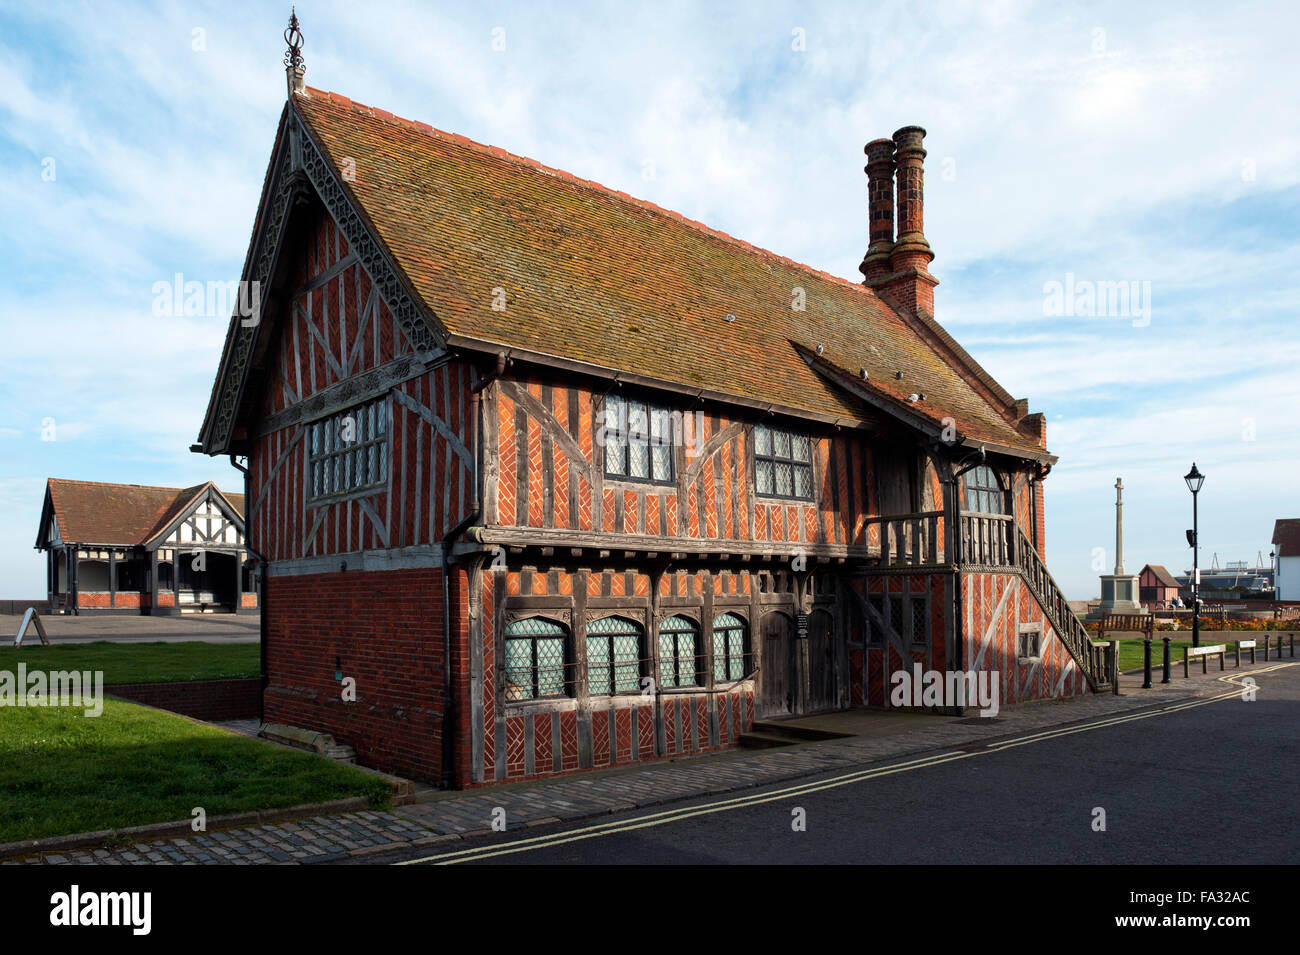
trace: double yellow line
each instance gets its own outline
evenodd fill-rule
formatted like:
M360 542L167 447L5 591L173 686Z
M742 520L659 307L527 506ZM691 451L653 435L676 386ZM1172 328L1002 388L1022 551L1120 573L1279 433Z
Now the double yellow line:
M1104 718L1081 725L1042 731L990 744L977 750L946 752L853 772L771 791L724 799L707 805L669 810L493 845L480 846L403 861L396 865L435 864L447 865L514 854L663 825L692 818L785 800L895 774L914 771L975 756L985 755L1028 744L1173 713L1242 696L1239 688L1204 699L1180 702L1140 713ZM1295 665L1287 663L1251 671L1250 676ZM1218 679L1239 686L1235 675Z

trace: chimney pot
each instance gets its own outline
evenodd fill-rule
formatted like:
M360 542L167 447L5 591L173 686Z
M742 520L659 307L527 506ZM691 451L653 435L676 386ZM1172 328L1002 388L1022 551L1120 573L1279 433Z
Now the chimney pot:
M926 154L923 143L926 132L921 126L907 126L895 131L891 141L878 140L868 145L868 155L874 147L882 157L886 151L885 142L893 145L891 161L894 174L897 229L887 253L873 260L870 252L861 269L865 277L864 283L895 309L912 314L923 312L933 314L933 288L938 284L927 268L934 255L924 234L923 215L923 161Z
M863 147L869 161L864 169L868 177L869 220L869 247L859 269L867 279L886 275L890 270L889 257L893 247L894 231L894 199L895 143L888 139L877 139Z

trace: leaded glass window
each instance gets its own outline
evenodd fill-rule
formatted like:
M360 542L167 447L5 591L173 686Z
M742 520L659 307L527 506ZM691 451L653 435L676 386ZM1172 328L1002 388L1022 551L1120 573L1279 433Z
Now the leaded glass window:
M755 488L757 495L813 500L812 443L809 436L757 424L754 429Z
M998 514L1004 514L1003 493L993 470L985 464L972 469L964 477L966 496L966 511L971 512Z
M508 701L527 700L567 696L567 669L566 634L564 627L545 618L531 617L513 622L507 626L505 633L505 696Z
M605 400L604 423L601 431L606 476L656 483L671 483L673 479L672 457L673 421L671 411L644 402L611 395Z
M925 643L928 637L929 629L927 615L927 600L923 597L912 597L911 602L911 616L910 629L912 641L916 643Z
M642 627L630 620L618 617L605 617L588 623L586 630L586 643L589 693L593 695L610 695L620 693L634 693L640 691Z
M729 613L725 613L716 617L713 622L714 664L714 678L716 682L740 680L745 674L746 657L745 624L739 617Z
M386 399L382 399L342 411L308 425L308 460L310 498L328 497L386 484L389 452Z
M697 686L701 685L697 651L697 631L694 622L679 616L673 616L664 620L659 627L659 658L661 686L669 688Z

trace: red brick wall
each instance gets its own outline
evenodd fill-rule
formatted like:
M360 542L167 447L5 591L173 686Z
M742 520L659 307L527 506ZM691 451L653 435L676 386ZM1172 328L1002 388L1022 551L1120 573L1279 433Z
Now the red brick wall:
M403 570L269 577L265 623L268 682L264 697L264 719L333 734L339 742L353 746L361 763L415 778L437 781L441 773L441 733L444 674L440 567ZM343 684L334 680L337 656L344 676L356 679L356 702L343 702Z
M156 707L199 719L212 721L255 718L259 715L260 682L258 678L245 679L209 680L143 684L107 685L104 689L108 695Z
M1040 557L1046 562L1045 510L1044 486L1042 482L1035 482L1035 489L1037 505L1036 510L1036 518L1038 549Z

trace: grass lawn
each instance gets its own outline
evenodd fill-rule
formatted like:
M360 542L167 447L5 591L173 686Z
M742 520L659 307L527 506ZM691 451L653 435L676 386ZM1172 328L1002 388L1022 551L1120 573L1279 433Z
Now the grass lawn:
M1240 640L1255 640L1257 644L1257 660L1262 660L1264 633L1251 631L1208 631L1202 630L1200 636L1202 646L1224 644L1226 648L1225 660L1230 667L1233 653L1233 644ZM1121 672L1136 669L1141 669L1143 665L1143 639L1120 639L1119 668ZM1170 657L1172 666L1176 665L1180 667L1183 655L1181 648L1192 645L1190 632L1177 631L1171 640ZM1162 668L1163 652L1163 631L1153 634L1152 647L1152 667L1154 672ZM1211 668L1217 669L1217 662L1211 661ZM1248 659L1248 651L1243 651L1243 655Z
M260 671L259 645L255 643L219 644L200 642L179 642L118 643L100 641L80 644L26 645L18 648L0 647L0 670L16 671L18 662L25 662L28 669L103 671L105 684L120 684L256 677Z
M383 779L314 754L286 749L160 711L108 698L100 717L88 718L79 707L5 707L0 717L0 842L192 818L192 810L201 806L208 818L229 813L280 808L306 803L356 796L369 797L373 806L386 806L392 793Z

